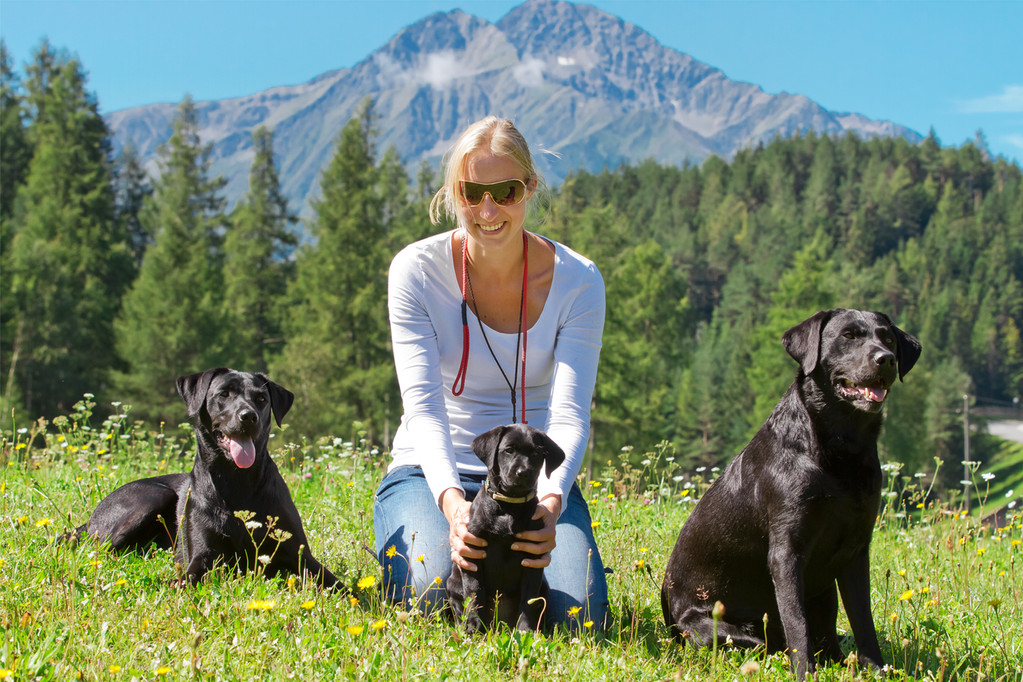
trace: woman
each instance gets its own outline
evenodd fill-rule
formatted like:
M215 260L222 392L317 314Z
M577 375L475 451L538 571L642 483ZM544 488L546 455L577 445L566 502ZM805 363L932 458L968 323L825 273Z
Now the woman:
M565 464L539 479L537 518L543 519L543 530L520 533L515 547L536 557L522 561L524 566L543 567L551 590L546 617L552 623L592 622L595 629L606 626L607 587L586 504L575 482L588 440L589 410L596 374L604 316L604 286L594 264L557 243L525 231L527 209L540 181L526 142L510 121L489 117L470 126L457 141L449 157L443 184L429 210L435 225L446 215L456 219L457 229L411 244L394 257L389 274L388 303L393 347L404 412L393 442L393 459L376 495L374 510L376 544L389 597L429 611L445 603L444 584L454 561L464 570L476 570L473 560L486 557L485 542L465 530L470 504L486 476L486 468L470 449L473 438L496 426L520 420L545 431L566 453Z

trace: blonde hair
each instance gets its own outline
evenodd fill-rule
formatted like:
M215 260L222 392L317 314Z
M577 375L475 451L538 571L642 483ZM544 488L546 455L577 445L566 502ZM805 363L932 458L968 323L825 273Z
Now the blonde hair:
M481 151L486 151L496 156L506 156L515 161L523 171L527 185L543 186L543 181L533 163L532 157L526 140L510 120L489 116L470 125L461 135L450 150L446 159L443 184L431 201L429 212L431 221L435 226L441 223L445 215L458 221L457 202L460 181L464 176L466 160L471 154Z

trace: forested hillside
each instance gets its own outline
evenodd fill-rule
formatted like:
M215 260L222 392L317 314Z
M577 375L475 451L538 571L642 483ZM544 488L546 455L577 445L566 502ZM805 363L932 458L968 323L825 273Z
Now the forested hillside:
M885 458L906 463L908 472L934 472L936 456L946 462L944 485L956 485L962 448L962 396L1008 402L1023 390L1023 185L1019 166L989 158L982 142L943 149L933 135L916 146L902 139L835 138L810 134L739 152L730 162L713 156L700 166L670 167L651 162L594 173L576 172L549 193L546 219L532 227L595 260L606 280L608 313L593 413L593 456L601 461L650 458L655 451L691 466L718 466L739 451L790 382L796 367L779 344L782 331L823 307L859 307L883 311L924 343L922 360L891 396L882 444ZM401 413L387 330L386 273L390 259L403 244L433 232L426 211L438 170L421 166L411 178L398 149L379 150L372 101L366 100L342 131L304 231L283 196L269 129L255 131L249 193L228 213L189 99L178 107L172 138L159 150L160 179L148 179L131 148L112 159L109 136L78 61L44 43L23 75L15 72L2 49L0 215L2 423L6 428L65 413L88 391L99 405L167 429L185 420L173 387L176 376L219 364L264 371L297 394L287 437L363 436L385 447Z

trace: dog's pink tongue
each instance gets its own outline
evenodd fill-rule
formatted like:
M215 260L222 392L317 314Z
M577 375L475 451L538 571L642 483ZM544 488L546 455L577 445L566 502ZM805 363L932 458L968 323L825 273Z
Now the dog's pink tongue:
M887 392L885 389L881 388L864 387L862 390L865 397L875 402L882 402L885 398Z
M248 468L255 462L255 449L251 439L237 439L225 437L227 444L230 456L235 463L239 468Z

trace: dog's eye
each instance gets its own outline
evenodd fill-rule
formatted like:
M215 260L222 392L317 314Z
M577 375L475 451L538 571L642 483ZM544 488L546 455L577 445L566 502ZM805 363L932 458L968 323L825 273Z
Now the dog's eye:
M230 395L230 391L225 389L225 390L220 391L218 395L222 398L228 398Z
M853 339L856 337L855 336L854 332L850 331L845 331L842 335L844 338L849 339Z
M258 394L255 398L256 402L261 404L266 402L266 396L262 394Z

